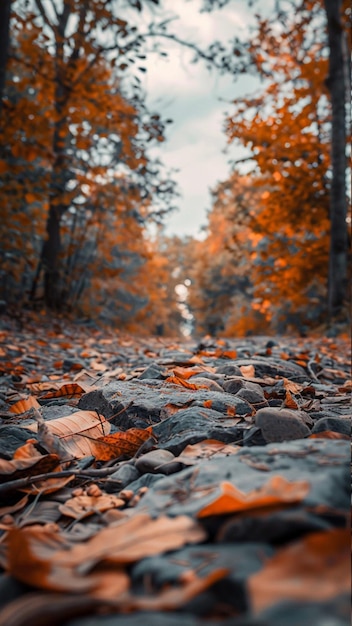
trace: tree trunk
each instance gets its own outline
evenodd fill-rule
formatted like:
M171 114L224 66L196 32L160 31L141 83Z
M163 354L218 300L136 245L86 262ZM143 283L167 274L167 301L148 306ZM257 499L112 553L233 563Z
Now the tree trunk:
M348 236L346 217L347 213L346 174L347 165L346 150L346 84L346 66L347 61L344 54L344 33L341 18L342 0L324 0L327 19L327 26L329 49L329 75L326 82L330 92L332 111L331 148L332 178L330 194L330 212L331 228L329 266L328 315L330 321L341 313L347 297Z
M58 310L61 308L60 297L60 280L59 257L60 249L61 245L60 240L60 226L61 216L59 208L51 205L46 227L47 233L47 238L43 244L41 260L44 271L44 296L47 307L53 310Z
M8 54L9 43L10 39L9 32L10 21L11 5L11 0L0 0L0 114L1 116L2 108L3 96L4 92L6 76L6 69Z

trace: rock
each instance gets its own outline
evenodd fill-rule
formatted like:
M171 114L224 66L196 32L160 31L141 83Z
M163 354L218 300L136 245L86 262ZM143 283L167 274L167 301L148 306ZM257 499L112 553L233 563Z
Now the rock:
M159 591L166 587L178 585L180 579L190 571L201 571L203 576L208 575L220 568L226 568L228 572L219 585L201 596L193 606L193 611L198 614L206 615L215 610L216 604L224 602L238 611L245 611L248 607L246 584L247 578L262 568L266 559L271 557L274 552L273 548L263 543L249 542L241 545L232 543L209 546L196 546L186 547L172 553L145 558L132 567L131 574L132 583L138 585L142 584L146 577L151 581L153 588Z
M163 465L169 463L175 459L175 455L171 452L165 449L157 449L146 453L138 458L135 463L136 468L142 473L163 473Z
M264 395L259 385L253 385L253 387L259 387L259 390L249 387L250 383L249 382L248 386L243 387L236 395L238 397L243 399L247 401L251 404L254 405L257 410L260 408L268 406L268 404L264 397Z
M314 425L312 431L313 434L326 431L331 431L339 433L344 435L351 436L351 421L348 419L339 418L335 417L324 417L317 420Z
M207 377L199 376L194 376L188 381L191 383L205 387L211 390L223 392L223 389L221 385L217 382Z
M153 427L153 432L157 439L159 448L166 449L172 452L176 455L180 454L187 445L192 444L208 439L215 439L227 443L242 441L243 434L244 430L243 426L237 425L237 419L232 420L230 416L224 416L216 411L202 407L193 406L179 411L172 415Z
M132 381L115 381L105 385L100 389L84 394L80 399L78 405L79 409L96 410L110 420L113 425L124 430L132 427L143 428L159 422L178 409L190 406L204 407L205 403L210 404L212 409L226 415L228 410L237 416L252 415L253 409L247 401L222 391L214 391L206 389L189 390L177 385L164 383L157 380L151 380L147 382L142 380L134 380Z
M104 489L109 493L114 493L123 489L127 486L132 482L136 480L140 477L140 473L136 467L133 464L127 463L119 467L117 471L110 475L106 480L104 484Z
M284 360L277 358L273 358L257 356L245 359L236 359L235 364L239 367L244 366L253 365L255 370L255 376L260 378L266 376L274 377L277 376L287 377L296 382L302 382L309 379L309 375L305 372L304 368L293 362Z
M0 426L0 458L7 459L12 459L14 453L18 448L26 443L27 439L36 438L36 434L28 430L20 427L9 425Z
M315 439L302 439L300 440L241 449L237 454L228 457L201 459L195 467L186 468L177 474L177 481L174 476L161 478L155 485L151 485L147 492L141 499L136 508L149 512L154 518L163 513L169 516L187 515L196 516L199 511L221 494L220 485L225 481L241 491L248 493L259 489L268 482L270 478L279 476L291 482L304 481L308 483L310 489L302 500L275 510L270 509L255 516L250 510L239 515L235 514L230 518L228 514L214 516L213 518L201 518L211 533L215 533L219 541L224 541L226 526L231 518L231 535L241 537L241 541L272 541L274 534L272 524L282 537L298 536L305 529L309 528L309 532L346 524L345 516L349 514L350 502L350 447L348 442L341 440Z
M168 376L168 372L166 370L156 363L151 363L138 377L138 379L142 380L149 379L164 379Z
M234 363L230 363L232 364L227 364L218 366L216 371L220 374L231 376L242 376L242 373L239 367L239 366Z
M290 409L283 409L272 407L259 409L255 417L255 423L261 430L264 438L266 442L278 442L304 438L310 435L310 430L304 422L304 412Z

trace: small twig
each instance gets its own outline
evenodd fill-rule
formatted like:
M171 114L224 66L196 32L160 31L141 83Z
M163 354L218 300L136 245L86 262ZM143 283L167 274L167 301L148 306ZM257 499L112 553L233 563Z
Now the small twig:
M62 478L70 476L87 479L102 478L116 472L116 464L114 467L95 469L89 471L83 470L65 470L58 472L50 472L33 476L29 476L11 481L0 485L0 495L9 492L9 491L21 489L37 482L53 478Z

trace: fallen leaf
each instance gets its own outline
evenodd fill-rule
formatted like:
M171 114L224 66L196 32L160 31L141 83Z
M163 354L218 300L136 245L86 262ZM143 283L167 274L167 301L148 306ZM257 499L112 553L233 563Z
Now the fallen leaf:
M164 381L167 383L171 383L173 384L182 386L188 389L190 389L194 390L206 388L206 386L204 385L198 385L193 383L189 383L188 381L178 377L179 376L170 376Z
M65 448L67 454L78 459L88 455L95 454L92 450L92 441L104 435L109 434L111 427L110 423L102 416L98 416L96 411L92 411L80 410L70 415L46 422L47 427L51 433L57 435L60 439ZM25 427L37 433L38 427L37 422Z
M16 402L9 408L9 412L13 413L18 414L24 413L32 408L40 408L40 404L38 402L35 397L31 396L26 397L28 398L24 398Z
M76 397L79 397L83 394L94 389L95 387L91 385L86 385L82 382L78 383L65 383L55 390L49 392L41 396L41 400L61 397L65 397L69 399Z
M320 432L311 434L308 438L311 439L337 439L350 440L350 438L347 434L340 433L333 431L322 431Z
M350 531L343 529L336 529L325 532L313 533L301 540L281 549L271 558L267 562L263 569L251 576L248 581L249 599L254 612L259 612L271 605L287 600L312 602L325 601L346 591L350 592Z
M10 480L15 480L29 476L33 476L53 471L57 467L59 466L60 460L58 456L54 454L40 455L37 452L37 456L30 458L21 459L21 458L10 460L0 459L0 476L3 482Z
M58 534L57 528L34 526L10 529L7 538L8 555L7 560L7 570L10 575L24 583L44 589L55 591L67 591L73 593L90 590L95 587L99 589L99 573L96 568L99 563L99 572L104 572L104 567L109 570L111 566L118 567L118 571L124 566L145 557L176 549L188 543L198 543L206 538L206 531L192 518L184 516L172 518L162 516L154 520L147 514L139 514L127 519L123 519L98 532L90 539L72 546ZM94 567L94 573L90 573Z
M182 452L177 458L177 460L190 459L194 459L225 456L236 454L240 449L240 447L227 444L217 440L211 439L204 440L195 444L190 444L186 446Z
M225 481L220 484L220 495L216 495L213 501L198 512L196 517L204 517L212 515L220 515L258 508L265 508L280 504L299 502L307 495L310 489L309 483L305 481L290 482L280 476L274 476L260 488L247 493L241 491L232 484Z
M244 366L240 366L240 369L243 377L246 378L254 378L255 376L255 367L252 365L242 365Z
M291 409L298 409L299 407L297 403L289 390L286 390L284 404L285 407Z
M59 505L59 510L61 514L76 519L82 519L98 512L103 512L113 508L121 507L125 505L125 501L114 495L103 494L96 497L83 494L67 500L64 504Z
M131 458L136 453L143 443L153 436L152 426L144 429L131 428L124 432L115 433L107 436L97 438L95 441L90 441L90 450L97 460L102 461L106 461L117 458L123 455Z

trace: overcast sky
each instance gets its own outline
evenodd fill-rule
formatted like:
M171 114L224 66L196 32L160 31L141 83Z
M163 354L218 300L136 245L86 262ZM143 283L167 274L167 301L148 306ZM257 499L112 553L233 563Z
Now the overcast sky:
M182 195L178 202L180 209L167 219L166 234L201 236L201 227L206 224L206 212L210 207L209 189L214 187L218 181L226 179L230 173L229 158L241 158L244 154L243 149L230 147L228 153L224 154L227 143L223 128L225 110L231 111L230 101L240 94L251 93L257 84L253 78L245 77L235 82L231 76L221 77L214 72L209 73L202 63L189 64L193 54L188 50L165 40L162 45L170 55L165 59L154 54L148 57L146 74L143 82L148 95L148 103L164 117L173 119L174 123L168 127L167 141L152 150L151 154L160 158L167 167L179 170L173 177L177 180ZM200 13L201 0L163 0L169 15L177 13L180 17L170 25L169 29L184 38L204 46L217 39L226 42L236 35L240 37L246 33L254 10L248 8L246 0L231 0L226 8L208 13Z

